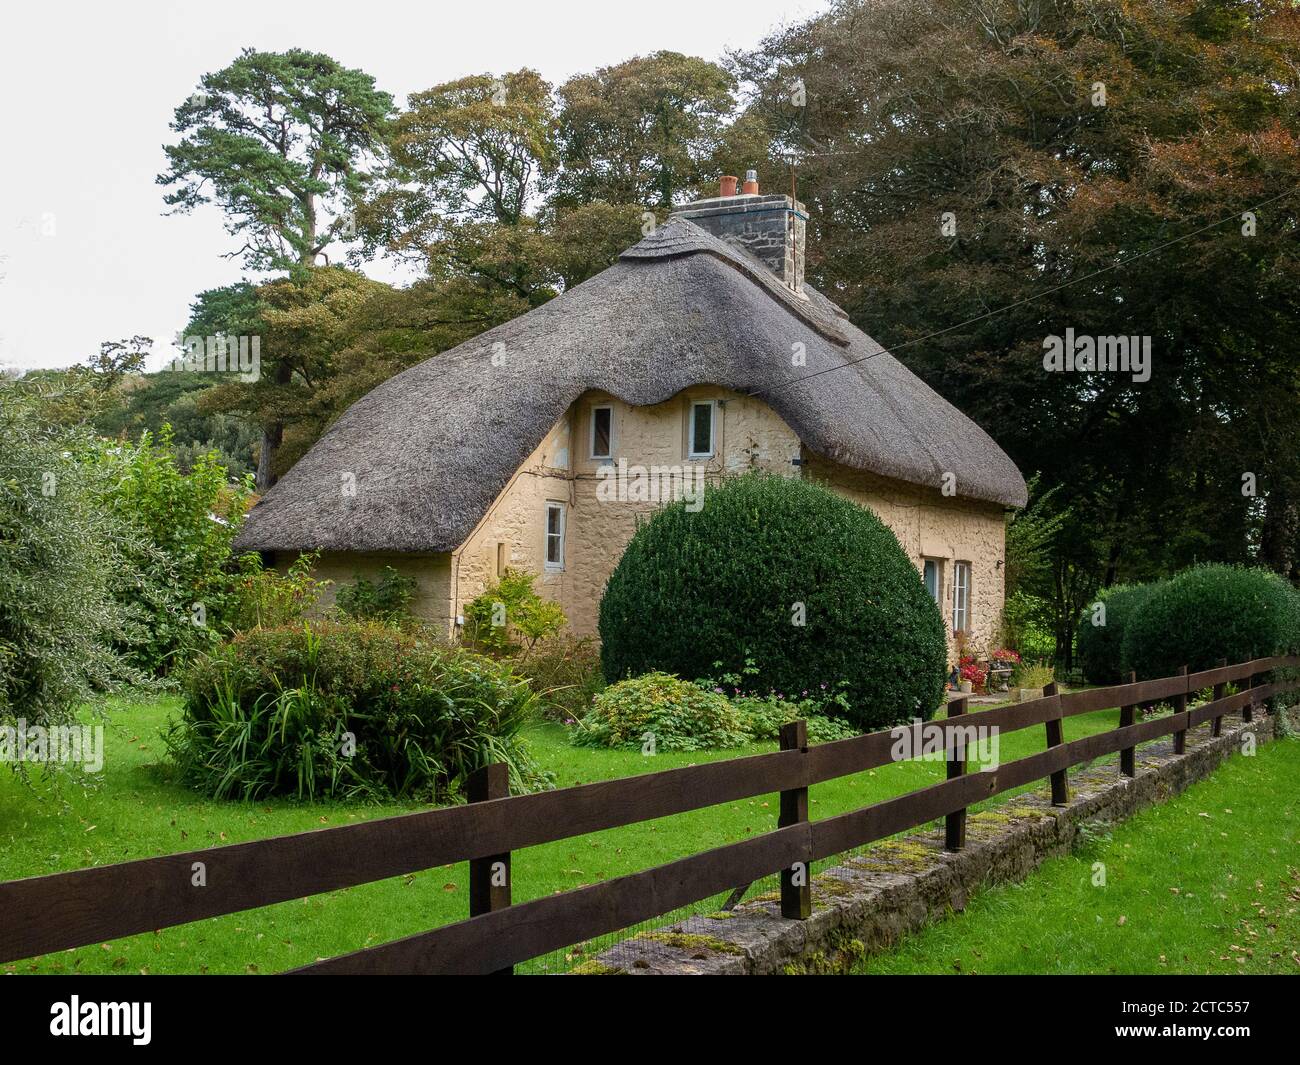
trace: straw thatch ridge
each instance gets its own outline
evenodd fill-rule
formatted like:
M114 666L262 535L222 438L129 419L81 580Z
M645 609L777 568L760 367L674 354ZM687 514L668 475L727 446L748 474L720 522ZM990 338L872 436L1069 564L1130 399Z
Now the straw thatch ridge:
M802 299L776 280L762 264L685 220L671 220L598 275L534 310L395 376L352 405L294 467L254 506L236 543L245 550L450 551L462 544L508 481L575 400L587 390L601 389L632 405L657 405L692 385L711 384L759 396L787 422L812 452L842 464L938 489L946 472L955 474L957 495L1018 507L1027 497L1021 473L988 435L847 321L840 310L808 286ZM791 365L795 343L804 345L806 365Z

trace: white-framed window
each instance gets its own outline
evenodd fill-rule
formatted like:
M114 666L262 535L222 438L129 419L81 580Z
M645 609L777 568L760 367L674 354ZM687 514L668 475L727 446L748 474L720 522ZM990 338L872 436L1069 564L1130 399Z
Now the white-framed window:
M958 561L953 564L953 617L952 624L954 632L968 632L971 627L971 566L969 562Z
M545 568L553 570L560 570L564 568L565 528L565 507L563 503L555 502L547 502L546 507Z
M941 604L942 598L942 563L939 559L925 558L923 562L923 578L926 589L936 603Z
M590 458L600 460L612 459L613 452L613 406L605 404L592 406L590 417Z
M697 401L691 403L689 411L688 434L688 458L703 458L712 457L715 452L715 414L716 404L712 401Z

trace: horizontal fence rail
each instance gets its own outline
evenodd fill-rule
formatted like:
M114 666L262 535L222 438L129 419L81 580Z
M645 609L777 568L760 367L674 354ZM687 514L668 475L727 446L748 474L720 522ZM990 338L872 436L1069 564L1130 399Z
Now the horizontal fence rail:
M941 729L946 751L961 746L971 726L1010 732L1038 725L1047 726L1049 749L987 771L965 774L949 763L949 779L854 811L811 822L806 818L809 786L890 764L897 735L889 730L810 747L797 729L783 736L780 751L526 795L501 798L501 779L484 768L467 805L396 816L358 824L0 883L0 963L64 950L337 890L461 861L470 861L476 903L469 919L293 970L308 973L502 973L522 961L645 921L802 863L805 879L811 863L943 817L963 826L967 806L1050 776L1062 787L1069 767L1194 727L1239 711L1247 721L1253 708L1274 695L1300 687L1300 682L1257 684L1221 698L1223 686L1300 665L1300 655L1257 660L1193 673L1042 698L932 722L926 728ZM509 869L512 851L772 793L782 792L781 827L761 835L597 884L511 905L508 884L493 886L493 868ZM1128 708L1170 699L1183 708L1189 694L1213 687L1214 700L1169 716L1131 724L1070 742L1060 741L1062 719L1112 707ZM793 916L806 916L807 894L786 884L782 906Z

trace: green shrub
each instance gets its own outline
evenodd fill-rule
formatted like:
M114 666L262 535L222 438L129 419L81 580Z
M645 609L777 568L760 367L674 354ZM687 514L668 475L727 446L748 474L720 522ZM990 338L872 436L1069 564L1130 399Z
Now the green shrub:
M108 501L119 517L139 531L138 544L131 550L130 567L139 576L119 591L128 606L144 616L142 635L125 634L122 641L132 662L144 670L164 675L200 651L214 645L229 628L230 614L238 609L230 547L242 524L251 496L251 481L232 486L214 451L194 458L189 471L181 470L174 450L171 426L164 424L157 438L145 431L138 445L120 444L101 448L101 461L108 467L115 482Z
M309 799L345 796L433 801L453 799L470 772L491 762L508 761L515 789L536 786L541 780L518 737L536 702L527 685L504 664L375 622L260 628L235 637L196 662L186 674L184 712L168 733L167 744L183 780L212 797L255 799L271 794Z
M238 573L234 580L233 604L226 618L228 631L237 632L254 628L283 626L301 621L306 613L317 601L322 590L332 582L315 579L314 570L321 554L317 552L300 554L282 573L274 568L266 569L257 553L245 554L238 559Z
M692 751L740 746L747 740L740 714L724 697L662 672L653 672L614 684L595 696L591 709L578 724L571 735L573 743L580 746L642 749L652 736L654 751Z
M791 701L769 696L742 696L731 700L739 715L743 731L753 740L768 740L778 738L782 726L802 718L807 724L807 737L809 741L819 743L845 739L858 735L858 731L845 721L826 716L818 711L816 703L810 700Z
M943 622L916 569L887 527L868 511L811 482L750 473L706 491L702 509L691 513L684 501L665 506L638 529L608 583L600 608L601 661L607 681L657 670L693 677L713 675L715 660L734 673L751 656L757 663L756 689L788 695L842 685L847 703L846 717L861 730L887 727L916 717L929 718L942 700L947 656Z
M1079 664L1085 680L1092 684L1109 685L1121 683L1124 679L1121 656L1125 627L1157 583L1132 585L1116 585L1101 591L1082 613L1078 626L1077 640ZM1104 612L1097 608L1097 604L1104 604Z
M1300 638L1296 592L1283 579L1267 570L1221 565L1202 565L1187 570L1154 588L1126 623L1121 652L1121 671L1135 670L1140 680L1173 675L1185 664L1192 672L1213 668L1222 657L1233 663L1297 651Z
M490 586L464 608L464 638L470 646L494 654L529 653L538 642L559 632L567 620L559 603L543 598L534 588L535 574L508 568L498 583Z
M0 725L22 717L30 725L66 724L80 704L120 682L141 679L123 661L120 640L123 633L139 626L143 616L116 593L140 579L130 559L144 548L138 530L104 503L116 480L98 458L99 445L83 430L52 427L41 418L34 399L0 375Z
M416 585L415 579L401 574L391 566L385 566L375 583L362 575L355 575L353 583L341 585L336 592L335 605L343 615L356 620L397 621L409 616Z
M825 742L857 736L857 730L841 719L850 708L842 687L820 686L816 692L805 690L791 697L774 691L763 694L752 690L759 671L753 659L748 657L739 672L723 673L717 678L701 678L696 680L697 686L729 698L741 717L742 727L751 740L777 739L783 725L801 719L807 722L807 738L812 742ZM721 668L722 662L714 662L714 668Z
M1056 647L1055 635L1052 628L1052 602L1017 589L1008 595L1004 604L1001 622L1001 641L1003 645L1017 650L1024 658L1049 659L1054 656Z
M605 683L601 672L599 649L592 638L577 639L565 636L556 636L542 642L529 653L511 659L511 664L517 674L527 677L540 702L540 711L545 718L571 724L585 715L591 706L593 697L605 688Z

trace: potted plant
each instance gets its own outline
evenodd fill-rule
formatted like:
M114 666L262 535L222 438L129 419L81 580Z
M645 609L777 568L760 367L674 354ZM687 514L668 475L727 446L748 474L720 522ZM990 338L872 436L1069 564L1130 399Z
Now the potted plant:
M990 688L996 687L998 691L1006 690L1012 678L1016 667L1020 664L1021 656L1015 650L1008 648L997 648L990 654Z
M961 680L961 689L963 693L977 692L982 693L985 688L987 673L972 655L963 655L959 660L959 673Z
M1016 689L1018 701L1026 701L1043 697L1043 688L1054 680L1054 672L1052 667L1045 663L1029 663L1021 662L1017 667L1013 679L1013 684Z

